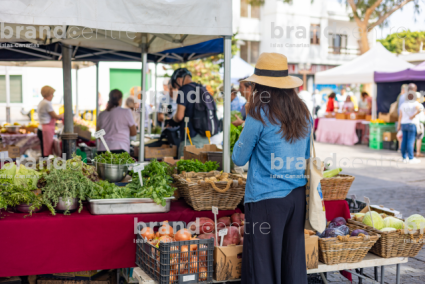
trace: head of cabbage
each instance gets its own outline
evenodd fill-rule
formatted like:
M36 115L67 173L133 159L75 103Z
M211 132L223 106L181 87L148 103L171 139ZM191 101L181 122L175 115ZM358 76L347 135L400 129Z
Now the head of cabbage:
M384 228L393 228L397 230L399 229L403 229L404 227L404 223L403 221L393 217L388 217L383 220L383 224Z
M373 227L378 230L384 228L383 220L381 216L376 212L374 211L373 211L365 213L362 223L366 225L372 227ZM372 225L372 221L373 219L373 223Z
M386 232L392 232L397 230L394 228L387 227L382 229L379 231Z
M414 230L418 230L422 228L425 228L425 218L422 216L418 214L413 214L406 219L406 223L409 229Z

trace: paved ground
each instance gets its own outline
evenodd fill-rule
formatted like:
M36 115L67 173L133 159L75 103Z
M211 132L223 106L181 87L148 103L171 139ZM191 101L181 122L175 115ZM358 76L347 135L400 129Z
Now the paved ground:
M401 163L401 154L394 151L380 150L372 150L367 147L362 145L350 146L343 146L320 143L316 143L316 147L317 155L322 159L328 157L332 157L331 152L336 154L335 162L344 170L343 173L352 174L356 178L350 190L349 194L356 194L358 199L363 199L363 195L369 197L372 204L379 204L400 211L405 218L412 214L417 213L425 216L425 159L423 158L421 164L412 165L408 165ZM417 257L409 259L409 262L401 267L402 277L401 275L402 283L408 284L417 283L425 283L425 250L422 250ZM385 273L385 283L395 283L395 266L387 266ZM331 283L350 283L337 272L328 275L328 281ZM365 269L366 274L373 276L373 269ZM358 283L358 277L353 277L353 283ZM363 283L372 283L369 281L363 281Z

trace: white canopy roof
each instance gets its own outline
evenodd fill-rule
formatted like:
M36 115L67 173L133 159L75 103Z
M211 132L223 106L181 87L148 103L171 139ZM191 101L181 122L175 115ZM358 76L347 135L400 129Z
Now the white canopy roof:
M55 68L62 68L62 61L0 61L0 66L4 66L25 67L36 67ZM80 69L96 65L92 62L86 61L75 61L71 63L71 68L74 69Z
M142 34L148 34L149 53L160 52L164 50L195 44L219 37L232 35L232 0L201 1L195 0L101 0L89 1L77 0L73 1L61 0L28 0L26 1L7 1L3 3L0 12L0 22L10 28L5 28L6 37L0 37L0 42L17 42L28 41L33 43L46 44L60 41L75 46L110 49L134 52L140 52ZM66 38L62 38L62 32L66 29Z
M413 67L413 65L398 57L394 54L388 51L379 41L377 44L368 51L355 59L342 65L325 71L315 73L315 84L340 84L363 83L374 83L374 72L395 72L407 69L408 68Z

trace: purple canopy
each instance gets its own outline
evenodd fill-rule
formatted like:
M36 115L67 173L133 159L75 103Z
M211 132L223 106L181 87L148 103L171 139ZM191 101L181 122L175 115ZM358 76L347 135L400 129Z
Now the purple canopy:
M389 82L412 81L425 81L425 61L420 64L412 68L409 68L403 71L387 73L388 72L374 72L374 80L376 83Z

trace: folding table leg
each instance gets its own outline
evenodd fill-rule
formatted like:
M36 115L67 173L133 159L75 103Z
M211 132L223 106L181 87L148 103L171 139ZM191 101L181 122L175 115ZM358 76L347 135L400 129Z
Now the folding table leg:
M360 268L359 273L361 275L363 275L363 268ZM359 277L359 284L362 284L363 283L363 279Z
M384 274L385 267L383 266L381 266L381 284L384 284L384 277L385 279Z
M400 264L397 264L396 267L396 284L400 284Z
M374 277L377 282L379 280L378 277L379 279L378 274L378 267L374 267Z

